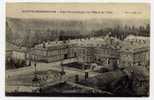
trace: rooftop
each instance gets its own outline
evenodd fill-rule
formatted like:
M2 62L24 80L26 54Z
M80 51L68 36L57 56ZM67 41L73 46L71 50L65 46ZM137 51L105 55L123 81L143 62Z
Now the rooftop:
M43 48L43 44L45 44L46 48L58 46L63 46L64 44L73 45L79 46L82 47L98 47L105 46L109 46L113 48L117 48L118 45L120 45L121 41L113 37L110 37L107 36L103 37L94 37L82 39L77 39L69 40L65 41L65 43L62 41L57 41L45 42L35 46L35 48Z
M104 86L111 83L116 80L118 80L126 75L127 74L125 74L120 70L117 70L113 71L107 72L100 74L98 74L98 75L87 79L85 84L92 86L94 86L99 85Z
M24 47L20 47L14 44L7 42L6 43L6 51L16 51L25 52L26 50L26 48Z
M126 38L122 43L122 51L128 51L133 52L138 51L139 48L141 51L141 48L146 48L146 49L150 47L150 42L149 37L145 37L137 36L130 35L127 37Z
M49 87L43 89L42 92L45 93L72 93L70 94L77 93L93 93L93 91L94 89L90 87L85 86L78 84L70 82L61 82L63 83L59 83Z
M138 36L130 35L129 35L123 40L128 41L141 40L149 40L149 37Z
M144 66L133 66L133 67L128 67L124 69L124 72L126 72L130 76L134 77L135 76L136 78L140 80L144 80L147 79L149 77L149 71ZM133 73L133 74L132 73ZM132 75L133 75L133 76Z

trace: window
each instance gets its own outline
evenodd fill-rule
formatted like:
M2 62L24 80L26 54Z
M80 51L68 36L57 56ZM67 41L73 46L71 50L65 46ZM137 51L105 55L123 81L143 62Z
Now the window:
M66 54L64 54L64 59L67 59L68 57L68 55Z
M83 48L83 54L85 54L85 50Z
M74 57L77 57L77 53L75 51L74 53Z

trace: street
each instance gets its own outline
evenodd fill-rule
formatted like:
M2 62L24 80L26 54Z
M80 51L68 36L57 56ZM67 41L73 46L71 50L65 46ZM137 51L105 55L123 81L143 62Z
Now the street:
M6 86L6 90L10 91L11 88L12 91L15 90L20 87L20 90L22 87L26 88L26 86L30 89L30 90L26 89L28 90L26 91L31 91L31 90L32 89L28 87L31 87L32 85L32 80L34 77L34 65L32 62L32 65L28 67L19 68L19 69L6 70L6 84L7 82ZM59 73L61 70L60 62L48 63L42 63L38 62L36 66L36 71L40 74L38 74L43 80L43 77L47 77L49 78L43 81L48 83L53 84L59 80L60 80L61 76L60 77ZM76 80L75 79L75 75L79 75L79 79L84 79L85 73L84 71L79 69L67 67L64 67L65 75L64 74L65 80L72 81ZM89 77L94 77L92 76L98 75L98 73L90 71L89 72ZM45 82L44 85L47 85ZM46 74L43 74L44 73Z

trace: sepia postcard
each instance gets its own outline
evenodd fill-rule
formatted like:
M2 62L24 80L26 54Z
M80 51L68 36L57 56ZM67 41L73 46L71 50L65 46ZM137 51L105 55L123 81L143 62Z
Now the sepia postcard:
M24 2L22 3L6 3L6 35L5 66L5 96L30 96L63 97L149 97L149 86L150 68L150 3L29 3Z

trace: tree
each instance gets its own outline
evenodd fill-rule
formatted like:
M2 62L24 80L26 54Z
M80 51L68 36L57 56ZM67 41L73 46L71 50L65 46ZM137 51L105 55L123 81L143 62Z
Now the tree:
M147 24L146 27L146 35L149 36L150 36L150 24Z
M12 30L9 25L8 21L6 21L6 40L8 41L12 41L13 39L13 34Z

